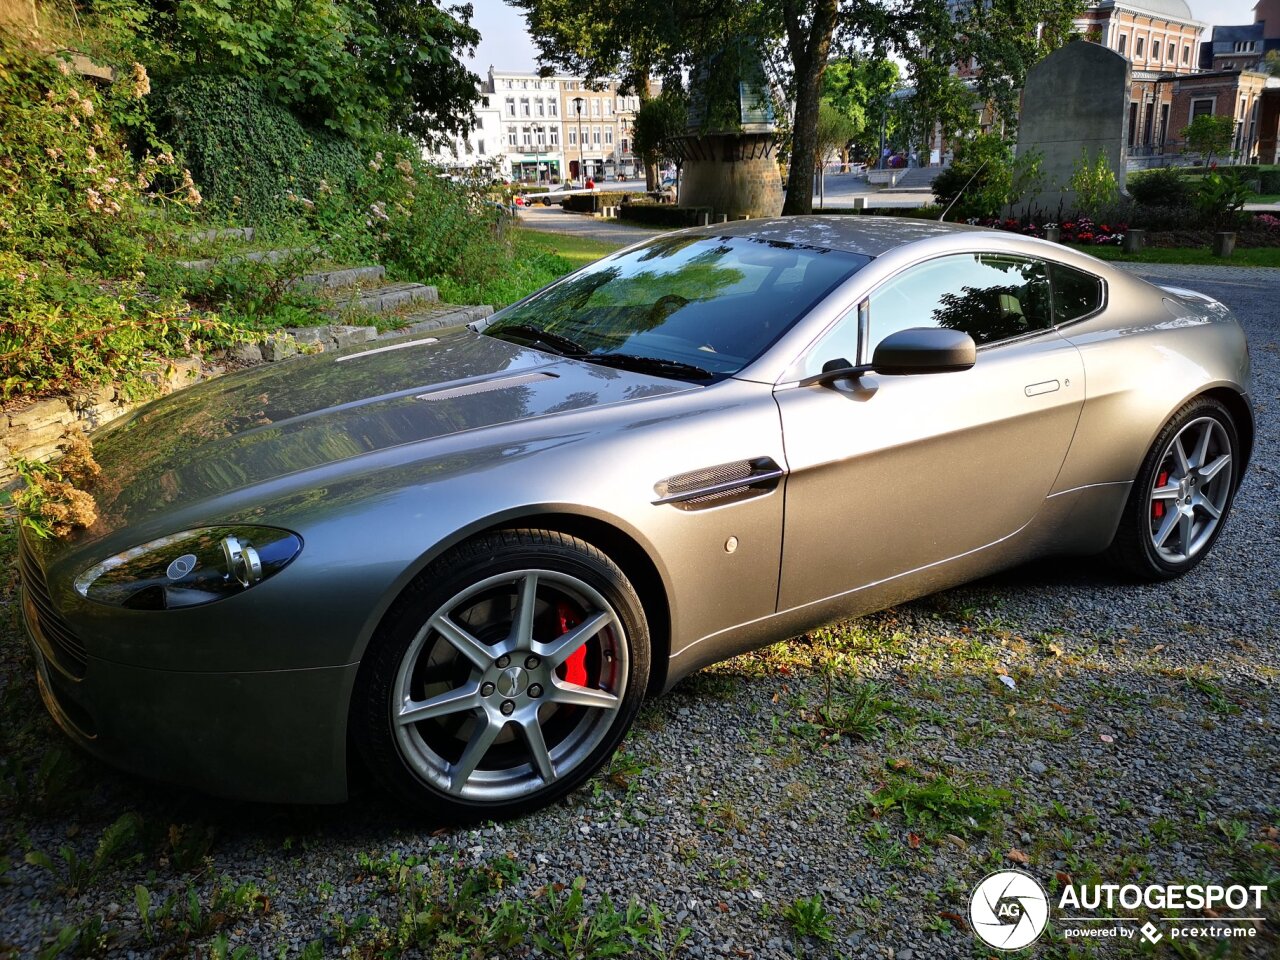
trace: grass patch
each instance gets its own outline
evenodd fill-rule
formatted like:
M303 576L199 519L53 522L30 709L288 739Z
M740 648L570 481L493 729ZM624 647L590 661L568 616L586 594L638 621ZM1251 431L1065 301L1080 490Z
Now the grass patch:
M942 775L926 780L896 777L866 797L874 817L895 811L900 812L907 823L944 832L961 833L981 829L1004 808L1011 798L1007 790L961 783Z
M620 249L622 245L584 237L527 229L521 229L516 232L524 243L553 253L569 261L575 269L590 263Z
M1126 254L1119 246L1069 245L1083 252L1107 261L1117 262L1159 263L1197 265L1214 265L1280 268L1280 247L1237 248L1229 259L1216 257L1209 248L1147 248L1135 254Z

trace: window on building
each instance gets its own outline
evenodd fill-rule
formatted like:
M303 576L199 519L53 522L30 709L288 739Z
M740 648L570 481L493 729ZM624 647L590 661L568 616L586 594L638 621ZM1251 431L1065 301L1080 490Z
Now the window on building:
M546 145L546 129L539 127L536 131L536 144L541 147Z
M551 100L548 105L549 107L549 115L553 117L558 116L558 100Z
M1127 40L1128 38L1126 34L1119 34L1117 42L1117 50L1119 54L1123 56L1126 55L1127 49Z
M612 127L610 127L605 129L604 133L605 137L605 145L613 145L613 131Z
M599 146L601 143L601 127L595 127L592 131L592 141L595 146Z
M1173 41L1166 44L1167 57L1167 61L1174 64L1176 57L1176 45Z
M623 138L620 142L621 153L625 153L629 152L629 142L627 138Z
M591 104L591 115L594 117L600 117L600 100L597 98L592 98L590 102Z
M604 116L612 116L613 112L613 99L611 98L603 100Z
M507 135L508 144L513 147L517 146L518 142L516 128L508 128Z
M486 151L485 146L485 141L482 139L478 140L476 145L477 149L476 150L477 154L481 156L485 155Z
M1193 120L1201 116L1211 116L1214 112L1214 102L1212 98L1204 98L1202 99L1193 99L1191 103L1190 115L1190 119Z
M1163 146L1167 139L1170 111L1170 104L1166 103L1161 106L1160 120L1159 143Z
M570 146L577 146L577 130L571 127L568 132L568 142Z
M1136 144L1138 116L1138 101L1131 101L1129 109L1127 143L1131 148Z
M560 142L560 138L559 129L556 127L552 127L549 132L550 145L558 146Z
M507 98L505 102L506 106L506 115L510 117L516 116L516 106L514 98Z
M522 130L521 141L523 146L528 147L532 145L532 138L530 128L525 128Z
M1160 61L1161 47L1160 41L1153 41L1152 46L1152 51L1151 55L1153 60Z
M1135 37L1134 52L1134 59L1140 59L1144 56L1145 42L1145 37Z
M521 116L527 117L531 116L530 102L526 97L520 100L520 112Z
M541 117L545 116L545 102L541 100L538 100L536 105L537 109L537 116Z
M1191 49L1189 45L1184 45L1182 52L1182 61L1183 65L1188 65L1190 61L1190 51Z

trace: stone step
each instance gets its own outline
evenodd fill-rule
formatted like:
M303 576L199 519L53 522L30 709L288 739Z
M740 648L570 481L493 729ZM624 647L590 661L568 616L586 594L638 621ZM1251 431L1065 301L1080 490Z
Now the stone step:
M188 244L195 244L204 242L227 241L233 241L252 242L255 235L255 229L251 227L231 227L200 230L186 235L185 240Z
M385 278L385 267L378 265L368 265L342 268L305 274L296 281L296 286L314 289L331 289L363 284L381 284Z
M387 284L360 291L354 295L334 300L334 308L325 312L330 315L335 316L348 309L357 309L372 313L384 313L417 302L436 302L439 298L437 288L417 283L401 282Z
M293 257L317 252L314 247L310 249L298 248L285 248L276 250L253 251L220 258L218 257L176 262L176 266L195 271L207 271L222 263L255 262L276 262Z
M443 309L437 311L407 314L405 326L380 334L378 339L392 339L469 323L490 316L494 311L491 305L482 305L453 307L442 305Z

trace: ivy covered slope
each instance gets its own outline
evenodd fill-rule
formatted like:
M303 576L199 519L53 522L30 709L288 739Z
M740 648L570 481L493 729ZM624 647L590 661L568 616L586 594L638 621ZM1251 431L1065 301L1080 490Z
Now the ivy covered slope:
M517 298L568 269L569 264L502 228L499 208L480 191L448 182L421 162L421 144L469 122L476 83L457 56L477 39L464 12L393 0L300 0L286 4L240 4L227 0L119 1L82 8L69 20L57 4L37 3L35 21L0 21L0 396L8 405L33 397L75 394L114 384L122 398L139 399L160 388L168 359L208 351L284 326L321 322L318 299L292 283L300 269L380 262L391 279L434 283L447 301L501 303ZM217 226L253 225L255 247L192 241ZM83 76L73 67L75 50L111 72L109 82ZM255 260L251 255L264 248L285 248L295 254L285 260ZM213 268L197 272L182 265L195 258L213 259Z

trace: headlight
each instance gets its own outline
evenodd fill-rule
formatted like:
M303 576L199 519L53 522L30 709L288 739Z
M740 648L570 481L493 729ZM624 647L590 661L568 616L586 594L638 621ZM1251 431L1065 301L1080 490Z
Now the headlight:
M302 539L287 530L257 526L221 526L181 532L138 546L109 558L82 573L74 582L78 594L92 601L134 609L161 610L200 605L235 595L273 576L290 563L302 549Z

